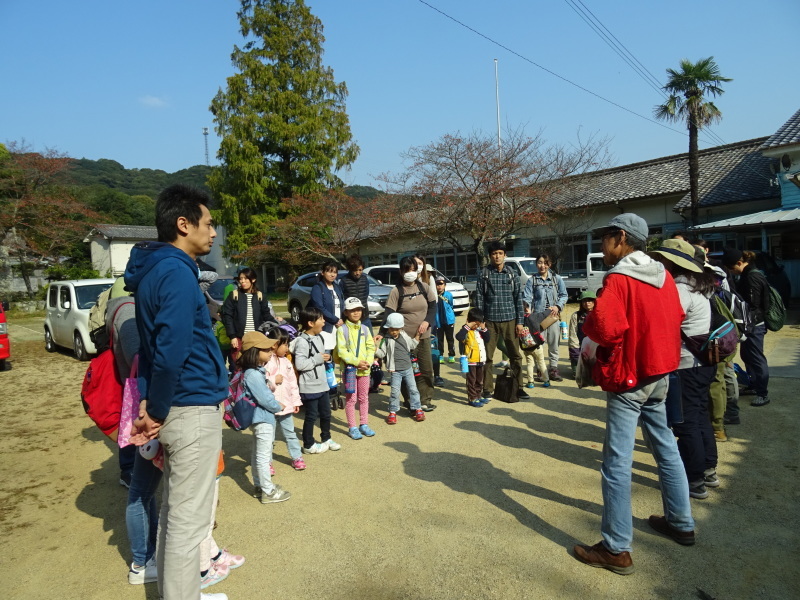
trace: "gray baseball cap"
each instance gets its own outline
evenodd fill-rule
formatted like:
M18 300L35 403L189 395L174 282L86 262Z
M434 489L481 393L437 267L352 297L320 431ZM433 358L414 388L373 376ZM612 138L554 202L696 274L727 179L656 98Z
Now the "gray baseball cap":
M609 222L608 226L594 230L594 234L598 236L602 236L608 233L619 230L624 230L629 236L645 243L649 234L649 229L645 220L641 217L633 213L623 213L615 217Z

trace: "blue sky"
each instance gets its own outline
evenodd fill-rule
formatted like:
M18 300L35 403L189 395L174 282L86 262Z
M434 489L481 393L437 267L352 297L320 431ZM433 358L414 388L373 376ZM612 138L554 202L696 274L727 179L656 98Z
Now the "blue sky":
M233 72L229 57L234 44L241 44L236 16L239 0L141 0L135 3L100 1L4 0L0 1L0 141L24 140L39 151L49 146L74 157L114 159L129 168L154 168L172 171L204 163L203 127L212 128L209 142L212 165L218 144L208 106L218 89ZM499 59L500 103L503 127L541 133L550 143L567 144L593 133L609 137L613 164L624 164L687 151L688 141L681 126L671 131L612 106L548 74L519 57L451 21L418 0L309 0L308 4L325 25L325 62L349 88L348 112L361 155L350 171L338 173L347 184L376 185L373 175L402 170L402 151L432 142L445 133L480 131L493 135L496 130L494 59ZM671 3L583 0L583 4L663 83L667 67L677 67L680 59L714 56L724 75L733 79L717 102L725 118L711 130L728 143L771 134L800 107L800 84L796 75L796 0L774 0L760 4L742 0L675 0ZM648 118L661 97L638 76L576 15L566 0L537 1L426 0L430 4L521 55L590 90ZM701 149L718 144L701 138Z

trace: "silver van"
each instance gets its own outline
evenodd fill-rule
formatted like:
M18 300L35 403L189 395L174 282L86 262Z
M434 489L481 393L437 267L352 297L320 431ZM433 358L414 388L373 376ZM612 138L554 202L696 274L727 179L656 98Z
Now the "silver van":
M45 349L49 352L54 352L57 346L72 349L77 359L83 361L88 360L91 355L96 353L96 348L90 338L88 327L89 312L96 302L99 295L113 285L115 279L99 279L75 280L53 282L49 284L46 299L46 316L44 325Z

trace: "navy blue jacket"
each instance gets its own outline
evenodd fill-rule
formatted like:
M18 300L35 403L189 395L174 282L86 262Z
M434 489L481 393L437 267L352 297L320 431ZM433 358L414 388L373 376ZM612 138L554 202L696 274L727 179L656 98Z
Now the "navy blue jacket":
M333 292L329 290L326 283L320 278L312 288L310 294L310 299L308 306L319 308L323 313L325 321L324 331L329 332L333 332L336 324L341 317L336 317L334 311L335 307L333 295L334 293L338 296L340 304L340 310L343 315L344 305L344 297L340 286L335 281L333 284Z
M147 398L147 413L155 419L165 419L172 406L218 405L227 395L227 375L222 356L212 330L204 297L198 283L199 269L190 256L171 244L149 241L137 243L132 250L124 277L127 289L133 290L136 301L136 322L140 337L139 374L139 387L142 398Z

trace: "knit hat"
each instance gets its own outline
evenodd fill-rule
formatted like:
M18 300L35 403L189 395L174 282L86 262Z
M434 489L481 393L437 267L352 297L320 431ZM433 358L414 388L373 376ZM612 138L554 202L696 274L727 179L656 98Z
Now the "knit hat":
M262 333L258 331L252 331L245 334L242 339L242 351L244 352L252 348L265 349L270 349L276 344L277 340L268 338Z
M726 267L730 267L734 265L743 258L743 252L739 249L727 247L723 251L721 259L723 263Z
M365 308L359 298L354 297L350 297L345 300L344 305L344 310L352 310L358 308Z
M606 227L601 228L594 231L595 235L601 237L605 234L620 230L625 231L629 237L633 238L643 243L646 242L649 233L649 229L645 220L641 217L633 213L623 213L613 218Z
M653 252L653 254L659 254L671 262L678 266L694 272L702 273L703 269L702 263L699 263L695 258L695 247L684 240L674 239L669 239L664 241L661 247Z
M404 317L400 313L394 312L387 317L385 324L387 328L403 328L405 324Z

